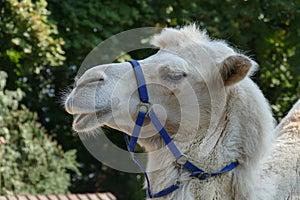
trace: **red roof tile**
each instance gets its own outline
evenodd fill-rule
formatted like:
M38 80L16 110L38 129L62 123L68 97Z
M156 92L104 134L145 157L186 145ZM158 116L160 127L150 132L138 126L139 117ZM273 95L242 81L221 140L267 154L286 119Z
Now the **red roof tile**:
M110 193L106 193L108 197L110 197L111 200L116 200L116 197Z
M61 195L63 194L55 195L14 195L0 196L0 200L116 200L116 197L110 193L88 193L86 194L71 194Z
M90 200L86 194L77 194L78 198L81 200Z
M28 200L26 196L22 195L16 195L17 199L20 200Z
M41 200L49 200L46 195L41 195L39 194L35 196L38 198L36 199ZM25 194L24 196L26 196ZM9 200L10 200L10 199L9 198ZM28 200L29 200L29 199L28 198Z
M96 194L97 193L89 193L91 194L87 194L88 198L91 200L97 200L98 198Z
M112 200L106 195L100 194L98 192L97 196L101 199L106 200Z
M68 195L57 194L59 195L56 195L58 199L63 200L68 200L70 199L66 196Z
M57 196L55 195L46 195L48 199L55 200L59 200Z
M18 196L12 195L8 196L9 198L9 200L18 200L17 197Z
M69 194L65 195L67 196L69 200L80 200L77 196L76 194Z
M36 195L26 195L27 199L28 200L39 200ZM6 198L6 200L7 200L7 199Z

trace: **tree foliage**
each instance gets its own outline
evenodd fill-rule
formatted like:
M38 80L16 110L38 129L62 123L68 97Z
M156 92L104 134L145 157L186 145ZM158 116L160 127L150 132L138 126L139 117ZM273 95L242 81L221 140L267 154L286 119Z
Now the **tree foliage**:
M54 87L53 72L56 66L61 66L65 59L63 48L64 40L58 36L57 26L48 20L50 13L46 7L48 3L44 0L36 0L38 1L24 0L20 1L16 0L0 0L0 63L1 69L5 71L9 77L7 84L8 89L21 88L26 94L23 101L30 109L38 112L38 117L43 123L51 119L44 114L49 112L49 105L53 104L53 99L55 95Z
M49 105L57 103L49 100L54 97L53 68L62 65L65 59L62 47L64 43L63 39L58 36L58 32L56 26L47 20L50 13L46 8L47 4L46 0L39 0L35 1L27 0L20 1L16 0L0 0L0 68L6 72L1 72L0 111L1 120L0 125L0 136L5 136L7 143L2 147L1 184L1 194L18 193L67 193L71 180L69 171L73 171L77 172L76 152L71 150L64 153L60 145L53 141L52 137L46 134L46 130L37 121L47 121L47 118L42 115L42 113L48 112ZM7 78L5 74L8 75L6 91L4 89ZM38 115L30 111L30 110L37 111Z
M276 119L280 120L287 112L295 101L299 98L299 89L300 59L296 56L300 50L299 36L300 24L298 23L300 15L300 6L298 1L282 1L278 0L270 1L234 1L230 0L224 1L217 0L211 1L197 1L175 0L158 1L138 0L125 2L118 0L98 2L94 0L84 1L77 1L67 0L62 3L56 0L51 0L48 7L52 12L51 18L57 23L59 32L65 40L66 61L64 68L68 69L72 68L76 72L87 53L100 42L109 37L122 31L139 27L163 27L168 26L177 27L195 21L202 29L206 29L212 37L228 40L233 46L244 51L258 62L260 69L254 78L261 88L272 106ZM122 175L116 176L115 172L99 166L95 160L83 155L80 157L83 165L84 177L93 174L92 179L82 179L74 183L74 191L81 185L88 185L89 181L96 181L95 190L112 189L118 195L124 195L129 188L119 188L115 184L120 182ZM138 184L131 189L142 187ZM112 133L114 137L118 137L117 133ZM63 76L72 81L71 77ZM118 143L122 142L121 136ZM131 185L128 181L125 185ZM141 56L137 54L135 58Z
M300 17L300 3L297 1L282 1L278 0L270 1L222 1L218 0L212 1L173 1L169 0L163 1L134 1L126 2L117 0L111 1L102 1L100 2L92 0L87 2L77 1L75 4L68 1L61 2L53 0L48 4L53 13L52 17L57 21L59 30L66 42L67 61L72 61L67 63L78 68L84 57L94 47L101 41L115 34L128 29L138 27L157 26L161 27L170 26L180 26L192 22L196 22L202 29L207 29L211 36L227 40L239 49L241 49L254 58L260 64L260 71L256 78L258 83L270 101L276 118L279 120L286 114L290 107L297 98L297 92L295 92L298 85L300 71L299 67L300 62L296 55L299 53L299 34L300 26L298 22ZM54 12L59 9L61 12Z
M3 69L5 69L12 78L12 83L18 87L22 86L31 90L33 85L31 81L35 78L35 75L39 75L39 82L45 81L45 77L42 77L42 72L46 70L48 66L57 66L62 65L65 58L63 54L62 46L65 42L60 38L53 37L58 34L56 26L48 22L48 18L49 12L46 8L47 4L46 0L35 1L35 4L30 0L21 1L15 0L1 0L0 21L0 42L1 40L0 51L1 65Z
M24 95L20 89L13 91L5 89L7 74L0 70L0 136L4 137L6 143L1 146L0 181L1 188L0 195L7 194L31 194L44 193L48 194L53 193L67 193L71 182L68 170L78 172L76 161L76 151L72 150L65 152L62 151L61 146L56 143L49 135L45 134L45 129L36 121L37 115L31 112L23 105L18 105Z
M117 33L133 28L144 27L163 27L167 26L178 27L195 21L202 29L206 29L213 37L227 40L233 46L244 51L258 62L260 69L254 78L272 105L275 117L279 121L287 112L300 95L300 61L299 57L300 49L300 18L300 1L282 1L278 0L268 1L255 0L251 1L215 0L210 1L182 0L135 0L131 1L111 0L99 1L95 0L81 1L66 0L62 1L52 0L0 0L0 67L9 74L7 88L15 90L20 87L26 94L22 101L31 111L37 112L37 118L46 129L66 150L76 148L82 176L73 175L71 191L76 192L87 192L111 190L121 199L133 199L132 194L136 192L135 199L140 199L143 194L141 190L141 179L137 176L115 171L104 166L91 156L81 143L80 139L73 134L71 128L72 117L65 114L57 102L63 88L67 88L72 83L78 69L87 54L102 41ZM122 136L115 132L110 134L112 138L118 145L122 145ZM145 57L146 53L136 52L134 58Z

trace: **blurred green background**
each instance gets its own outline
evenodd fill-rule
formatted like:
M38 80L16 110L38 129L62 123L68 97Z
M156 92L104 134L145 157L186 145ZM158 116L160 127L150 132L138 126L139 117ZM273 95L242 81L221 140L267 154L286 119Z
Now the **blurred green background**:
M299 97L300 67L300 1L262 0L245 1L221 0L200 1L192 0L135 0L129 1L113 0L109 1L91 0L80 1L70 0L0 0L0 136L4 137L7 143L0 145L0 195L9 194L22 194L77 193L110 191L121 200L136 199L143 199L146 193L142 190L143 180L141 175L120 172L105 166L93 158L83 146L78 136L71 131L72 116L65 113L59 102L61 96L71 85L78 69L86 55L100 42L122 31L140 27L174 27L196 22L202 29L206 29L212 37L226 40L234 47L240 49L259 63L260 69L254 78L271 104L275 118L279 121L287 112ZM123 145L123 136L119 133L114 133L111 139L116 143ZM139 56L135 52L135 59Z

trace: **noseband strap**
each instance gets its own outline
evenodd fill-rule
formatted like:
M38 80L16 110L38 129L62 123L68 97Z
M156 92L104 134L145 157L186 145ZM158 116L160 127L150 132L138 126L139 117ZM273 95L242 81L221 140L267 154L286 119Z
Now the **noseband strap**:
M125 135L125 139L127 146L129 152L131 152L132 158L135 162L141 169L144 173L147 184L147 194L148 198L158 198L169 194L176 190L180 187L180 181L178 180L171 186L157 193L152 194L151 190L150 183L147 173L145 169L137 158L133 154L140 132L146 117L148 116L169 149L172 153L175 158L175 162L177 167L183 168L187 170L191 173L190 177L196 177L202 180L228 172L232 170L238 166L238 162L236 161L226 166L217 172L207 172L198 167L188 160L188 159L185 155L181 153L163 126L160 122L157 116L151 107L153 105L149 102L149 98L145 81L144 75L140 65L137 60L132 60L128 62L132 65L134 70L137 82L139 94L140 102L139 107L138 114L133 131L131 138Z

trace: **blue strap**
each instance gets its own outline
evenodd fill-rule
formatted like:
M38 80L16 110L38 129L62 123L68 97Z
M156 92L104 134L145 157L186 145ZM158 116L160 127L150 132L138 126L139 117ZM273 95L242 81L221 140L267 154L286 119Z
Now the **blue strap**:
M139 166L143 173L145 177L147 185L147 189L146 193L149 198L153 198L150 196L152 196L150 188L150 183L149 178L145 169L138 159L134 156L133 151L132 152L129 146L130 143L129 138L125 133L124 136L127 146L128 151L131 152L132 159L133 159L135 163Z
M137 81L140 100L145 103L149 103L149 99L147 90L144 77L143 72L139 63L135 60L128 61L132 66L135 72L136 79ZM134 129L129 144L129 151L132 152L133 152L137 142L140 131L145 119L147 113L146 113L139 111L138 116L136 120Z
M150 183L149 178L145 169L140 162L134 155L133 152L135 147L142 127L146 117L147 113L151 121L157 130L167 146L177 160L183 156L184 156L179 150L157 117L154 111L151 109L145 112L139 111L135 124L131 139L126 135L124 135L127 146L129 152L131 152L132 158L135 162L142 170L146 180L147 184L147 194L148 198L158 198L166 195L171 193L176 190L180 187L180 183L178 182L163 190L157 193L153 194L151 192ZM226 166L218 172L214 172L208 173L198 167L188 160L186 160L182 165L184 168L191 172L191 177L197 177L201 180L204 180L210 177L218 175L232 170L238 166L238 162L233 162L229 165ZM139 63L135 60L129 61L134 69L138 85L138 89L141 102L145 103L149 103L149 99L145 82L144 75Z
M232 162L232 163L226 166L219 171L217 172L210 172L212 173L205 172L202 170L201 169L197 171L192 171L191 177L197 177L201 180L204 180L210 177L216 176L230 171L237 167L238 166L238 162L236 161L237 162Z
M159 133L170 150L173 154L176 159L184 155L178 150L178 149L163 126L162 125L153 110L151 110L148 115L151 120L151 121ZM192 172L191 177L199 177L200 180L204 180L210 177L214 176L230 171L236 167L237 167L238 163L233 161L230 165L226 166L218 172L206 173L205 171L198 167L188 160L183 164L183 167L187 169L188 171Z
M151 198L158 198L166 195L171 193L176 190L181 186L179 185L181 184L177 183L173 185L172 185L169 187L155 194L150 194L152 195L147 197Z
M230 164L221 169L219 172L211 173L211 176L215 176L220 174L228 172L232 170L238 166L238 162L236 161L234 162L233 162Z
M179 185L181 184L177 183L157 193L153 194L152 193L151 191L149 178L147 173L145 169L141 163L134 155L130 149L130 143L132 140L133 139L129 140L129 139L128 135L124 134L124 138L126 142L128 151L132 153L131 156L135 163L139 166L142 171L144 175L146 180L147 186L146 194L148 198L158 198L166 195L171 193L176 190L181 186Z
M183 166L184 168L193 173L198 172L199 172L199 174L204 172L205 171L199 168L191 162L187 160L185 164Z
M148 198L158 198L166 195L171 193L176 190L180 187L180 186L179 182L157 193L153 194L152 195L149 178L147 174L145 169L138 159L134 156L133 152L137 142L139 134L143 125L147 113L146 113L139 111L138 116L136 120L131 139L126 135L124 135L125 140L127 145L128 151L132 153L132 158L134 161L140 168L142 170L146 180L147 186L147 191L146 191ZM138 89L140 98L141 101L145 103L149 103L149 100L147 90L143 73L141 68L139 64L136 60L132 60L128 62L130 62L134 69L138 85ZM157 124L156 128L163 131L164 133L164 140L168 145L169 148L174 149L178 153L177 157L179 157L181 153L179 151L172 140L167 133L157 118L154 112L153 111L155 122L153 123ZM173 150L170 151L174 152Z
M160 122L155 113L153 110L151 110L148 115L151 121L163 139L165 143L173 154L176 159L184 155L178 150L178 149L174 143L174 142L169 135L163 126Z
M149 99L148 94L146 86L143 72L138 61L134 60L131 60L129 61L133 68L135 72L136 80L137 80L138 88L140 99L143 102L149 103Z
M138 116L136 120L132 135L132 136L128 145L128 150L131 152L133 152L137 142L139 134L143 125L146 115L146 113L140 111L138 114Z

